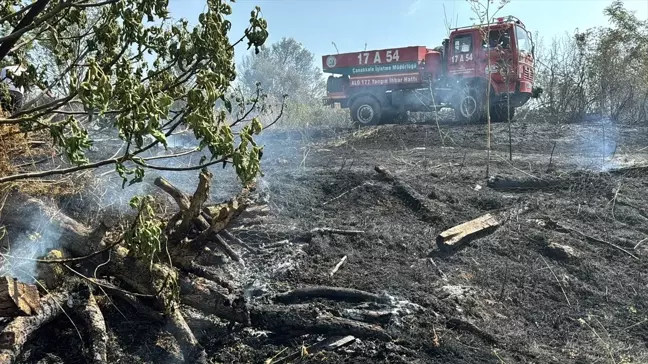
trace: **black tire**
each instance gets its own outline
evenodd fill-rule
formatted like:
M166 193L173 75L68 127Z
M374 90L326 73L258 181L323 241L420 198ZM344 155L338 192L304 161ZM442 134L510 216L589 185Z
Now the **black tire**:
M403 124L408 122L408 116L407 112L401 113L397 111L391 110L383 110L381 118L380 124Z
M380 124L389 124L398 122L398 112L396 112L392 110L388 111L389 110L384 110L381 116Z
M372 97L367 96L363 96L354 101L351 107L351 118L356 124L364 126L378 124L382 118L382 110L378 101Z
M455 113L455 120L466 123L482 123L485 119L484 98L482 94L473 88L468 88L461 92L454 106Z
M515 107L509 107L505 104L498 104L492 106L490 111L491 117L491 122L496 123L504 122L508 122L510 116L512 122L515 114Z

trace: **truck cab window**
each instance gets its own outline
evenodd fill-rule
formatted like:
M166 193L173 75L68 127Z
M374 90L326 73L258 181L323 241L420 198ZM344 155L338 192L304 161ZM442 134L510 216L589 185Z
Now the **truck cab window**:
M468 53L472 52L472 35L463 35L455 37L454 42L454 54Z
M482 48L495 48L499 46L505 49L510 48L510 32L506 29L499 30L491 30L489 33L488 44L482 39Z

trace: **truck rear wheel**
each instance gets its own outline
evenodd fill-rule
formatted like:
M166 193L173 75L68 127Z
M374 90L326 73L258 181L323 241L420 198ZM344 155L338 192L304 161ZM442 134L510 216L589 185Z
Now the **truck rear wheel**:
M493 123L508 122L509 116L512 121L515 113L515 107L509 107L505 104L498 104L492 106L490 112L491 116L491 120Z
M457 100L455 108L454 106L456 120L468 123L475 123L482 122L484 118L484 102L479 92L473 88L469 88L461 93Z
M361 125L373 125L377 124L381 121L382 115L382 111L380 105L377 100L373 98L368 96L363 96L354 101L351 107L351 117L354 122Z

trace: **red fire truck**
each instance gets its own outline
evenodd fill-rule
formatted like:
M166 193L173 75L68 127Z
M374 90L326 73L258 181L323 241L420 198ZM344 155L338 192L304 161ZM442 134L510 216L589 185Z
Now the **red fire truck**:
M486 107L490 107L491 121L498 122L511 119L516 108L522 106L532 97L534 74L534 46L531 35L520 20L512 16L496 18L491 23L453 29L449 38L442 41L442 46L431 49L424 46L413 46L328 55L322 56L323 72L332 74L327 81L326 104L338 103L341 107L350 109L352 120L361 125L369 125L392 120L398 116L406 117L408 111L421 112L435 111L445 107L454 109L456 119L467 122L484 122L486 118Z

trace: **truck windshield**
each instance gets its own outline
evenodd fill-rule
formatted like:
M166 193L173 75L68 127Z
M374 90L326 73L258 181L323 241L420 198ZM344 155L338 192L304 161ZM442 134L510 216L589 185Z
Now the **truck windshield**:
M515 27L517 42L517 46L520 52L531 52L531 46L532 48L531 42L526 31L522 28L518 26Z

